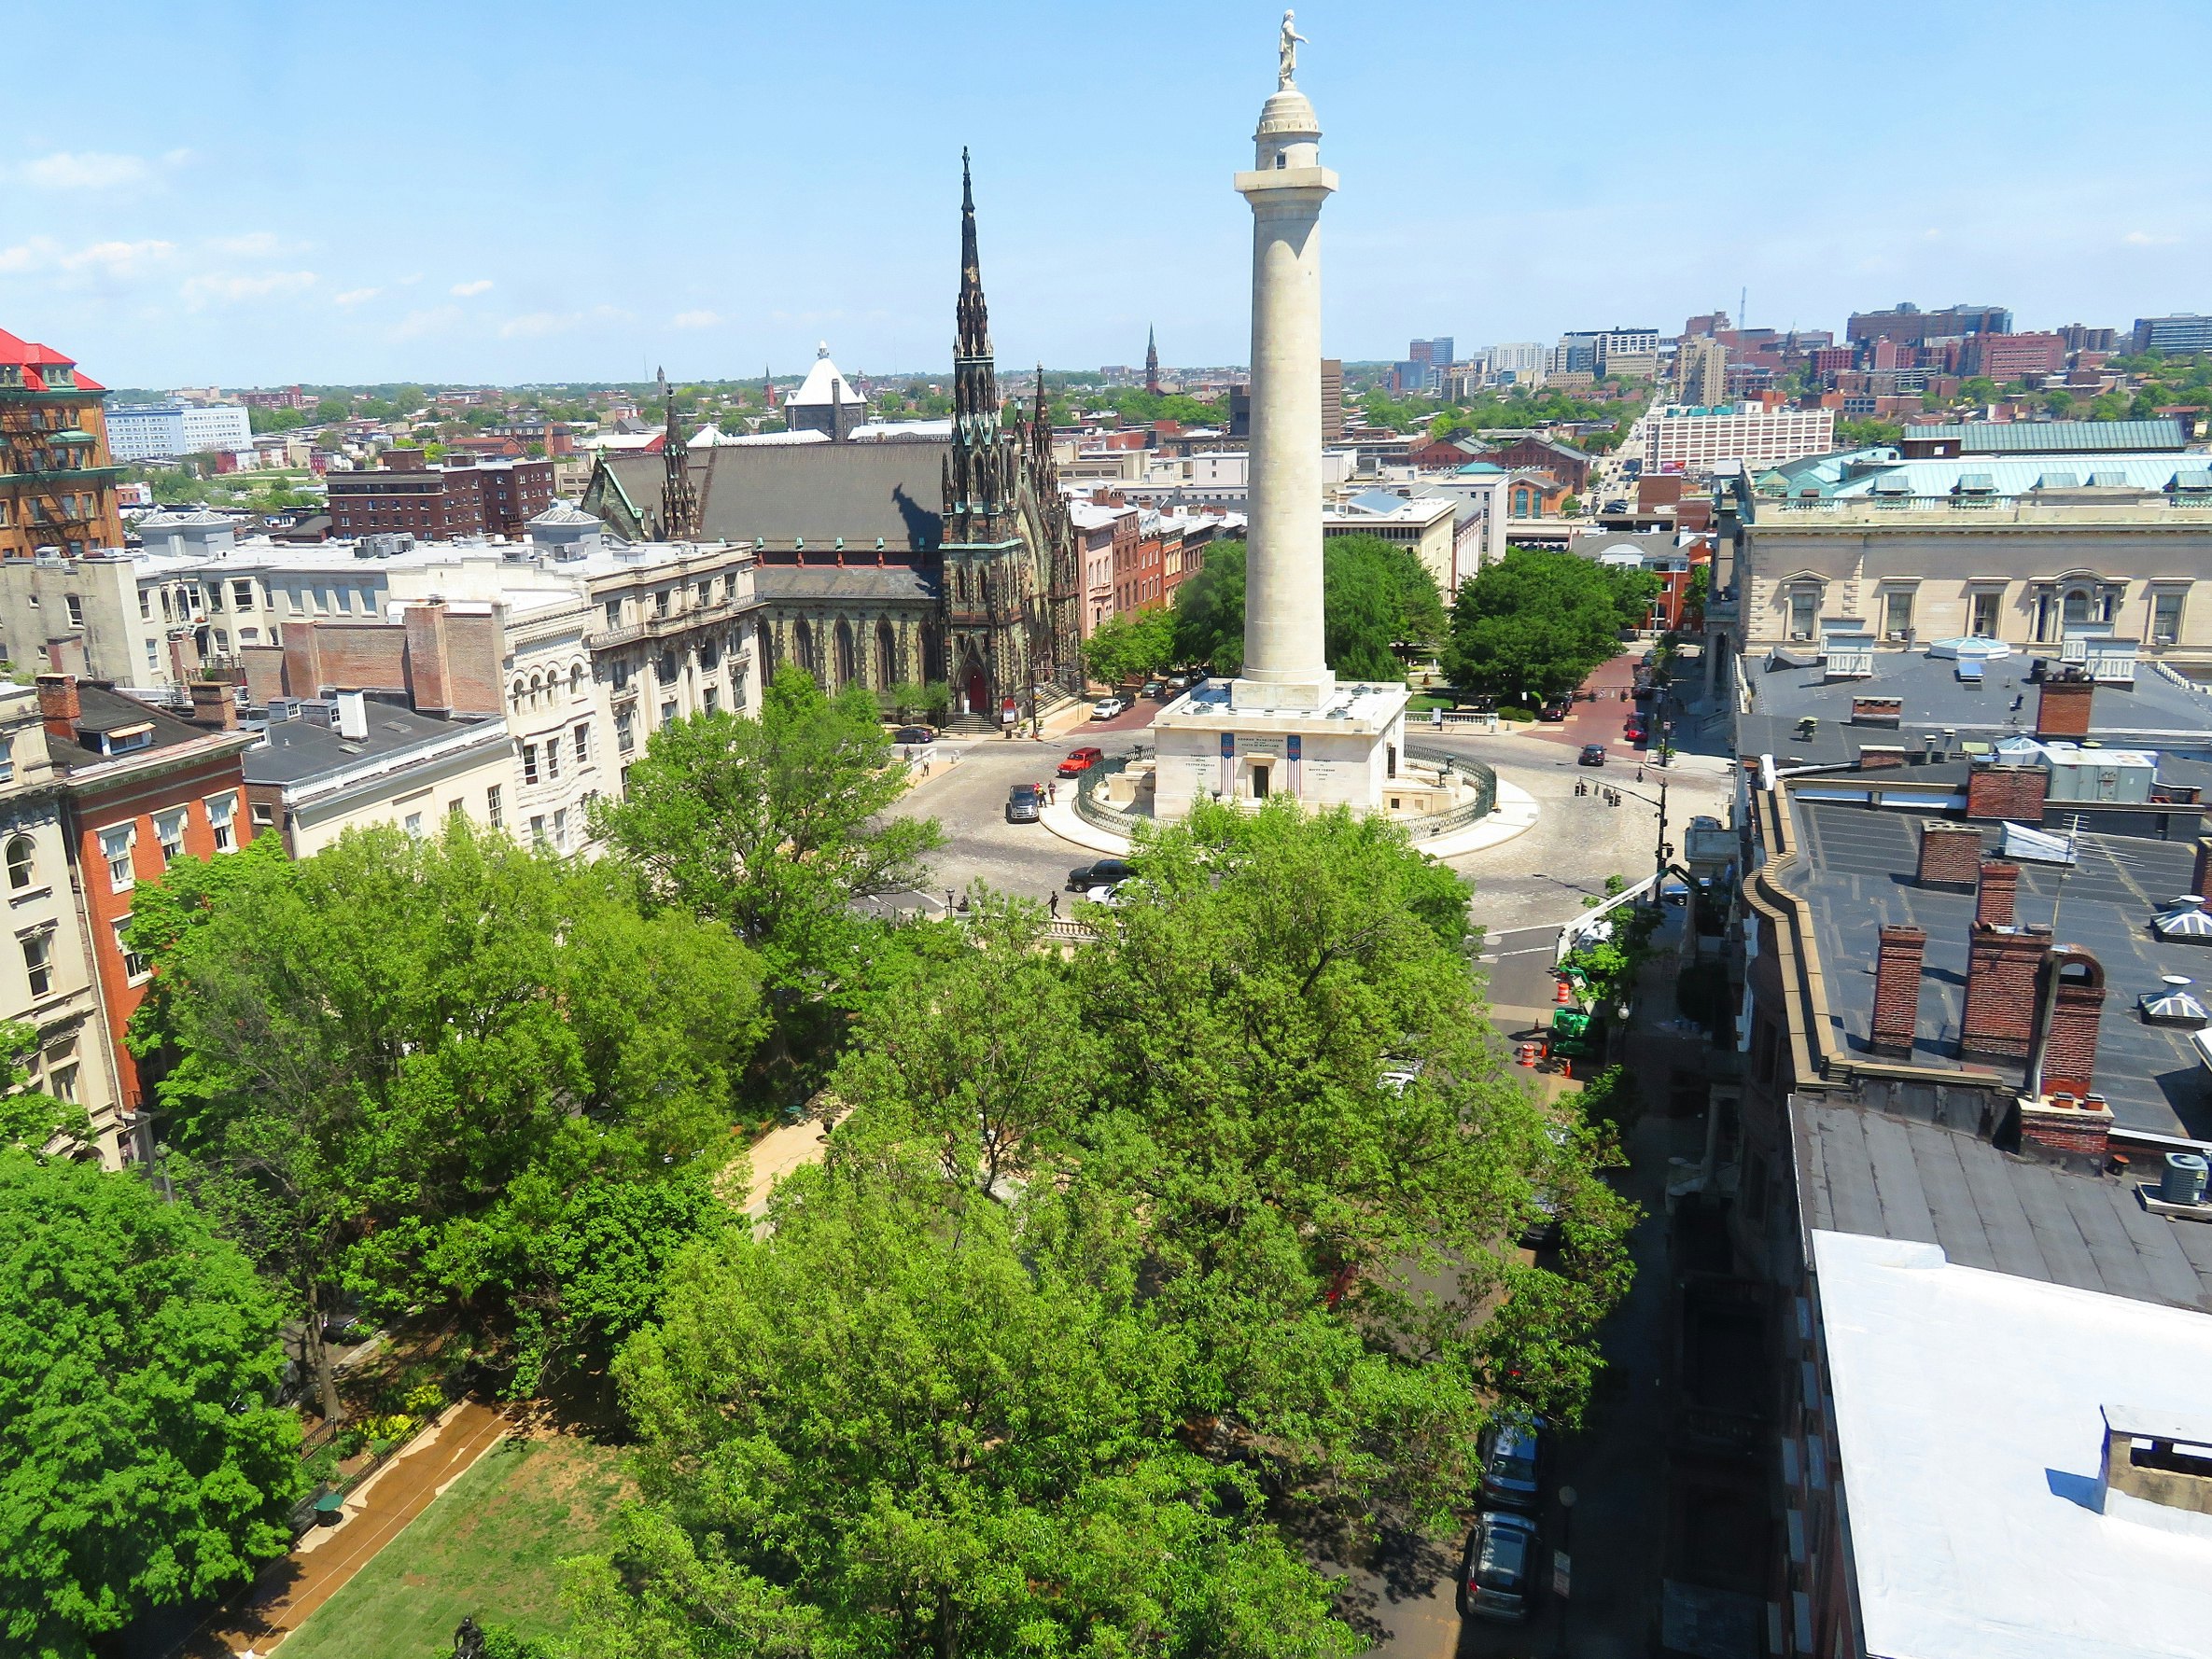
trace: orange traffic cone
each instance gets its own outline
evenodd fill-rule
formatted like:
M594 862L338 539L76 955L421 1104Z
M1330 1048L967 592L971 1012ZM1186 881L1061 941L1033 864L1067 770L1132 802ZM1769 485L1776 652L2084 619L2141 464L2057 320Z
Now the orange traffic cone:
M1574 999L1570 983L1563 977L1555 981L1555 1003L1561 1006L1571 1004Z
M1533 1041L1522 1041L1518 1045L1517 1063L1523 1067L1533 1067L1535 1064L1540 1045Z

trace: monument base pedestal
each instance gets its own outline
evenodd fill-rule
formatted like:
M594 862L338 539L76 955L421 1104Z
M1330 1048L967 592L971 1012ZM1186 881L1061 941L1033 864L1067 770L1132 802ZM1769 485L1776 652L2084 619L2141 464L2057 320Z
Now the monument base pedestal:
M1392 811L1393 785L1399 812L1423 810L1415 796L1431 786L1404 771L1405 711L1410 694L1404 685L1353 682L1295 687L1239 679L1227 685L1206 685L1183 696L1155 718L1151 730L1156 742L1153 813L1161 821L1186 816L1194 802L1211 798L1250 802L1285 794L1313 807L1349 806L1361 811Z

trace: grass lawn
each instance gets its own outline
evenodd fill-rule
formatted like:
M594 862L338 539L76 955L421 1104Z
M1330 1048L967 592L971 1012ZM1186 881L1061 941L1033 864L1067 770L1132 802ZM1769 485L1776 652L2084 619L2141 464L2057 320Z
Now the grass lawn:
M282 1645L283 1659L435 1659L451 1652L452 1633L466 1613L532 1635L554 1632L566 1623L558 1595L561 1559L595 1548L628 1486L625 1452L567 1437L507 1440L468 1471Z

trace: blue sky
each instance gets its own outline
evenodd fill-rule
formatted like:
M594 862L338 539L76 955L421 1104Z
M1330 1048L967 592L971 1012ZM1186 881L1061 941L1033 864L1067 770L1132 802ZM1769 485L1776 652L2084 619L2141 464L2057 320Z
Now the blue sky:
M848 372L949 362L960 145L974 148L985 268L1001 366L1137 362L1150 321L1170 365L1245 358L1249 216L1228 188L1272 77L1279 7L1234 0L984 3L400 7L222 4L75 8L3 0L0 34L16 66L0 131L0 328L60 346L108 384L636 378L660 364L684 379L800 369L822 338ZM1752 323L1823 327L1895 300L2010 303L2024 328L2212 307L2193 70L2212 46L2212 8L2196 0L2078 7L1925 0L1903 14L1789 3L1308 3L1300 81L1319 108L1343 189L1324 216L1326 346L1347 358L1395 356L1410 334L1450 333L1464 346L1620 322L1673 328L1748 287Z

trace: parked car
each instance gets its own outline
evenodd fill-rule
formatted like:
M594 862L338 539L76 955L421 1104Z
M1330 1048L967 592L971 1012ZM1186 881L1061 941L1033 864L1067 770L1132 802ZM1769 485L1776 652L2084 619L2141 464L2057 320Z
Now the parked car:
M893 732L892 741L898 744L917 746L931 744L936 741L937 732L927 726L908 725L900 727Z
M1118 883L1135 872L1128 861L1117 858L1106 858L1071 870L1065 890L1080 892L1096 885Z
M1013 823L1035 823L1040 820L1043 802L1041 793L1037 786L1030 784L1018 784L1012 787L1006 810L1008 822Z
M1603 745L1595 744L1587 744L1581 746L1577 760L1578 765L1591 767L1603 767L1606 762L1606 750Z
M1106 720L1114 718L1127 712L1132 705L1127 699L1114 695L1100 700L1093 705L1090 718L1094 720Z
M1111 906L1119 903L1118 894L1124 883L1101 884L1094 885L1084 891L1082 897L1088 901Z
M1058 763L1057 772L1061 777L1077 776L1103 760L1102 750L1094 746L1083 746L1072 750Z
M1542 1469L1547 1450L1541 1417L1513 1415L1496 1417L1484 1431L1481 1443L1481 1470L1477 1501L1486 1508L1513 1511L1532 1515L1540 1513L1542 1503Z
M1561 722L1566 718L1571 709L1573 700L1572 696L1553 697L1543 704L1538 712L1538 719L1545 722Z
M1540 1552L1536 1524L1531 1517L1507 1511L1487 1511L1480 1514L1470 1535L1463 1571L1461 1605L1463 1613L1488 1620L1519 1621L1530 1618L1537 1593Z
M1141 690L1140 696L1148 699L1160 699L1167 695L1168 688L1165 682L1156 679L1146 681Z

